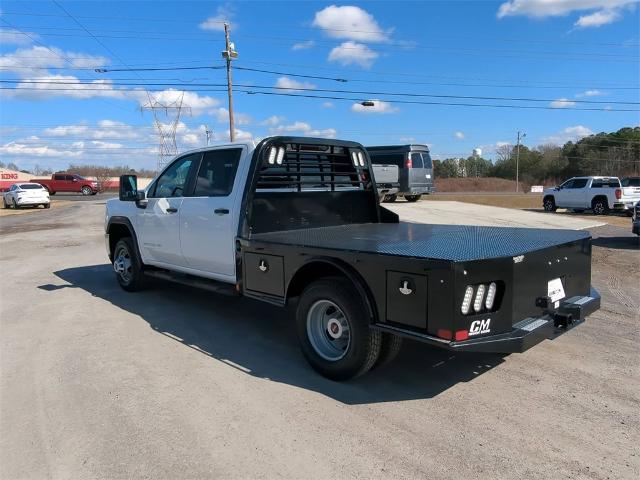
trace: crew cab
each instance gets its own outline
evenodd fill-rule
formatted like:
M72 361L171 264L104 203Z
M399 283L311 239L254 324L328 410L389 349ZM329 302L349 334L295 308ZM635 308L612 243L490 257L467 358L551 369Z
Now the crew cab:
M589 209L596 215L605 215L611 210L630 211L640 198L640 190L633 187L623 189L619 177L587 176L585 177L573 177L556 187L545 189L543 195L543 207L545 211L555 212L557 208L568 208L580 212Z
M276 136L261 141L229 144L189 151L176 157L144 190L138 190L135 175L121 176L119 198L106 201L105 236L106 248L120 286L129 293L143 288L147 277L159 278L227 294L244 296L280 306L296 305L295 328L304 355L316 372L335 380L349 379L389 361L398 353L403 336L452 351L521 352L547 338L553 338L580 323L600 306L600 296L591 286L591 236L583 231L417 224L400 222L398 215L380 205L370 158L360 143L330 139Z
M97 181L85 178L77 174L63 173L53 173L49 179L31 179L30 182L39 184L46 188L51 196L59 192L67 192L80 193L87 196L97 194L99 189Z

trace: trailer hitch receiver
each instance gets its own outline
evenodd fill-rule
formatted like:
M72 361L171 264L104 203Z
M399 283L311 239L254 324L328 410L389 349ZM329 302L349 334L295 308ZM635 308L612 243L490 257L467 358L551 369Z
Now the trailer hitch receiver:
M572 314L555 313L553 317L554 319L554 326L557 328L562 328L567 329L569 325L573 323L573 318Z

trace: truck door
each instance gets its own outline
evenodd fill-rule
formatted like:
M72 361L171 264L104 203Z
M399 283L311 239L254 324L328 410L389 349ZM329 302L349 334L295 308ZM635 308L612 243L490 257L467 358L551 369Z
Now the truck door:
M566 206L578 208L589 208L590 204L590 198L588 201L587 197L589 194L590 190L587 186L589 179L583 178L576 178L567 190L568 202Z
M557 192L554 194L556 206L559 207L564 208L569 206L570 198L570 193L574 180L575 179L570 179L561 184L558 188Z
M192 195L184 197L180 211L180 241L182 253L188 267L208 273L208 277L235 282L235 238L237 233L239 209L235 207L238 195L242 195L242 175L237 175L239 163L246 151L246 147L212 149L204 153L195 178L195 184Z
M180 250L179 233L179 213L184 197L184 192L187 187L192 171L199 161L201 152L184 156L175 160L158 178L147 192L148 203L139 218L140 222L139 233L140 237L139 242L146 263L185 267L185 262Z

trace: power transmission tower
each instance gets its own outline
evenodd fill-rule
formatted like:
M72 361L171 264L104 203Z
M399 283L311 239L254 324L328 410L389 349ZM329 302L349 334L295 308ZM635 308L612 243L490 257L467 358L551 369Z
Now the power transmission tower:
M230 137L231 142L235 141L234 116L233 107L232 84L231 63L232 59L237 58L238 54L235 50L235 45L230 40L230 28L229 24L225 22L224 24L225 38L225 45L226 49L222 52L222 57L226 59L226 65L228 89L228 109L229 115Z
M154 123L159 135L159 145L157 169L159 172L178 152L176 137L176 132L183 109L189 109L189 107L183 105L184 92L180 92L180 96L173 101L169 102L162 102L156 99L152 99L147 91L148 103L141 106L141 110L150 110L154 116ZM161 116L164 111L164 118ZM169 116L173 116L172 120Z

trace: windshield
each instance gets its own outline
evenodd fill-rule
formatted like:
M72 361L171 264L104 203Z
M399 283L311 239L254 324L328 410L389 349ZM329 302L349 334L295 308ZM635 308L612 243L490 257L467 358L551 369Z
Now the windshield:
M31 189L40 189L44 188L40 185L38 184L22 184L21 183L20 188L24 190Z

